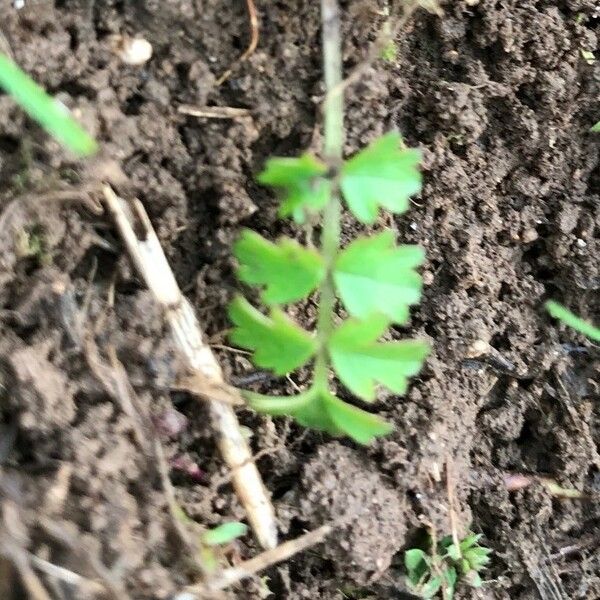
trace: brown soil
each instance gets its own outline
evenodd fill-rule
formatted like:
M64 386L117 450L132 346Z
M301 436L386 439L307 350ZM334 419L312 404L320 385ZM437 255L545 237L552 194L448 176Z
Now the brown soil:
M546 297L556 298L596 322L600 321L600 203L599 138L587 131L600 117L600 61L588 64L580 51L595 51L600 16L593 0L454 0L446 2L443 19L420 10L400 37L395 61L377 61L348 93L348 154L393 127L425 153L425 187L409 213L395 222L400 238L427 248L426 293L409 330L400 333L430 339L436 351L404 400L382 395L374 410L396 423L396 432L366 448L302 430L292 423L241 412L240 419L253 430L253 449L264 452L259 464L275 502L284 538L342 516L345 524L330 541L268 572L266 583L244 584L235 597L260 598L266 584L277 598L409 598L402 571L402 550L422 540L428 522L441 534L449 531L448 463L460 527L482 532L495 554L482 591L461 590L462 599L600 598L600 503L600 421L598 348L549 319L540 306ZM0 42L29 73L72 108L103 144L103 157L87 165L70 159L5 96L0 97L0 476L3 552L21 547L89 577L103 576L135 598L168 598L193 578L192 562L174 538L156 465L133 417L118 403L108 366L111 347L126 368L141 411L161 421L174 404L189 420L184 432L162 436L168 458L183 457L201 468L200 478L173 469L178 500L191 517L207 527L244 516L228 485L216 486L223 470L202 407L187 395L171 389L179 367L158 313L133 272L110 222L88 201L57 201L55 192L68 186L89 187L110 174L124 196L138 196L146 205L180 283L216 344L224 344L225 304L237 288L230 245L244 225L270 236L291 228L276 218L276 199L253 180L267 157L319 148L320 46L317 1L258 2L262 32L257 52L219 88L214 81L246 47L248 27L244 2L181 0L27 0L19 11L10 0L0 0ZM361 60L381 24L382 0L345 1L345 61L348 71ZM153 44L154 56L145 67L126 67L112 51L112 34L141 34ZM509 494L503 476L514 472L549 477L588 496L564 501L535 485ZM179 104L250 108L252 118L213 120L178 115ZM236 382L253 371L244 357L219 348L217 352L229 377ZM52 598L95 597L56 582L49 590ZM243 557L258 552L249 538L232 548ZM1 597L25 597L16 578ZM281 389L289 384L264 379L255 389ZM474 356L473 343L489 342L491 352ZM309 323L314 307L298 317ZM563 557L560 549L582 545ZM353 236L350 218L344 233Z

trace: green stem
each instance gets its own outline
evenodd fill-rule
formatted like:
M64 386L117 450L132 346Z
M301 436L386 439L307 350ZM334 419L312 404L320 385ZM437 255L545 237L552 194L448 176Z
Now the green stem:
M342 68L340 13L337 0L321 0L323 59L326 94L324 106L324 131L323 156L332 169L337 170L342 163L344 138ZM315 363L314 385L323 389L328 388L328 361L326 344L330 337L334 326L333 318L335 311L335 289L333 279L333 270L340 244L341 205L337 177L333 177L329 201L323 210L321 249L326 268L326 275L320 287L320 297L317 330L319 348Z

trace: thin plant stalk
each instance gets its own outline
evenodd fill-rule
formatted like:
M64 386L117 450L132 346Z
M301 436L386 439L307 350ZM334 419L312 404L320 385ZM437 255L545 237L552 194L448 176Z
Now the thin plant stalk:
M333 170L337 170L342 163L344 138L343 107L342 67L340 13L337 0L321 0L324 76L327 98L324 107L324 133L323 156ZM333 268L339 250L340 238L341 204L337 178L333 177L329 200L323 212L321 243L322 256L325 262L326 274L320 287L320 298L317 329L319 341L319 348L315 364L314 385L326 391L328 384L328 375L326 342L333 331L333 317L335 313L335 289L333 279Z

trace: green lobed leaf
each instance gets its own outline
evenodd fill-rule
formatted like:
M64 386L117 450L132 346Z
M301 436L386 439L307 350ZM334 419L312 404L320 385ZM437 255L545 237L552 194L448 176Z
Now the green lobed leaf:
M305 248L293 239L283 238L274 244L253 231L245 230L234 248L235 255L240 263L238 274L239 280L251 285L266 286L261 297L266 304L280 304L295 301L306 297L318 286L324 275L324 266L321 256L314 250Z
M417 548L413 548L406 551L404 555L404 563L406 568L409 573L414 571L418 572L428 568L428 557L426 553L422 550Z
M323 404L321 395L316 389L312 388L295 396L268 396L252 392L244 391L243 394L250 407L257 411L275 416L287 415L293 417L303 426L326 432L336 436L344 434L331 419Z
M254 352L253 360L256 366L269 369L279 375L285 374L303 365L312 357L316 350L316 342L313 337L293 323L281 310L273 308L269 317L263 315L242 297L236 297L229 306L229 316L235 326L230 334L230 339L234 344Z
M389 423L379 417L347 403L342 401L332 394L328 394L324 399L325 406L330 418L337 428L357 442L363 444L369 444L374 438L387 435L393 431L393 426Z
M422 282L421 276L413 269L423 263L425 256L423 248L413 245L395 246L393 231L385 231L372 237L358 239L348 246L337 258L334 271L334 280L339 294L350 315L363 319L375 313L380 313L395 323L405 323L409 315L408 307L419 302L421 296Z
M483 553L480 548L472 548L465 551L464 557L468 562L473 570L480 570L488 565L490 561L488 554L490 553Z
M415 589L422 585L425 580L430 574L431 569L429 556L422 550L417 548L413 548L405 552L404 560L408 575L407 580L409 586Z
M476 546L479 541L483 536L483 534L479 534L471 533L461 540L459 545L461 550L464 551L472 547Z
M430 599L434 597L442 587L442 581L441 577L431 577L422 587L420 593L424 599Z
M213 546L226 544L246 534L248 529L246 525L240 522L228 522L220 525L203 533L202 538L202 542L206 545Z
M401 136L395 132L390 132L372 143L344 164L341 171L340 184L343 195L350 209L357 219L364 223L371 224L376 220L380 206L394 213L402 213L408 209L410 197L421 190L421 175L418 169L422 154L418 150L401 148Z
M261 184L284 189L284 198L278 214L283 217L292 216L296 222L301 223L305 221L307 213L316 213L324 207L330 196L331 182L324 177L328 170L326 165L309 154L305 154L298 158L272 158L267 161L265 170L258 176L258 180Z
M329 392L314 388L292 397L277 397L267 396L250 392L244 392L244 396L252 408L257 411L277 416L286 415L293 416L300 425L329 433L334 436L347 435L357 442L363 444L368 444L376 437L387 435L393 429L391 425L377 416L342 401Z
M461 552L460 547L457 547L456 544L450 544L447 549L447 555L452 559L456 561L460 560L462 555L461 556Z
M19 105L51 135L75 153L82 156L87 156L96 152L98 148L96 141L77 123L63 104L49 95L8 57L0 52L0 87L5 89L7 93L13 97Z
M463 575L467 573L471 570L471 566L469 562L466 558L462 558L459 564L459 567Z
M399 395L406 393L409 377L417 374L430 351L426 342L411 340L381 343L376 341L385 331L387 323L383 317L375 316L364 321L348 320L335 330L329 341L329 351L333 366L343 384L359 397L368 401L374 400L376 383L380 383Z
M439 540L438 545L441 549L448 550L449 546L453 544L453 536L451 535L445 535Z
M590 128L591 133L592 132L600 132L600 121L596 123Z
M553 301L549 301L545 303L545 308L547 309L551 316L558 319L566 325L587 336L592 340L600 342L600 328L596 327L590 323L579 317L557 302Z

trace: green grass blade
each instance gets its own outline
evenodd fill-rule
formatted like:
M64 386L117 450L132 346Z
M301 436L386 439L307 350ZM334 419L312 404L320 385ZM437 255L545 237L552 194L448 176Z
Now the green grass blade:
M582 319L557 302L553 301L549 301L545 303L545 308L547 309L551 316L558 319L565 324L582 333L591 339L600 342L600 328L595 327L590 323Z
M49 95L11 60L5 55L0 52L0 87L4 88L28 114L32 118L38 122L47 132L75 153L82 156L87 156L95 153L98 147L96 142L70 115L68 109L58 101Z

